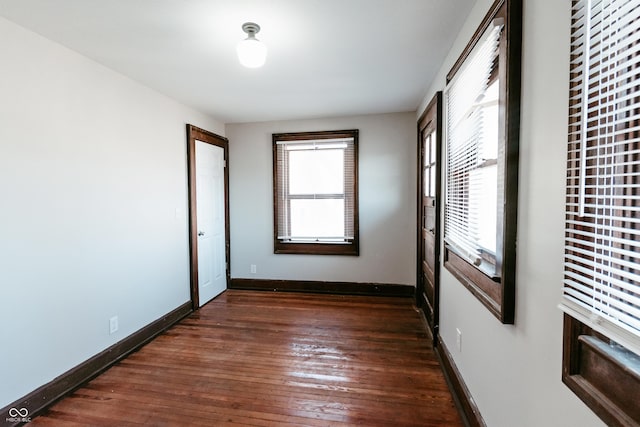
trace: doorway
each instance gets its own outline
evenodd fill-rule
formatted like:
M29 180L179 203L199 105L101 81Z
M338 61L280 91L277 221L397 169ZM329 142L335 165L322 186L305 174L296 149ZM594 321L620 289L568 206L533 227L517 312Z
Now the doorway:
M441 194L441 160L442 130L441 120L442 112L442 92L437 92L418 122L418 216L417 275L416 302L423 312L427 321L435 347L437 341L439 314L440 232Z
M197 309L227 289L230 273L229 265L230 245L229 234L228 171L228 139L191 125L187 125L187 136L189 203L189 216L191 295L193 310Z

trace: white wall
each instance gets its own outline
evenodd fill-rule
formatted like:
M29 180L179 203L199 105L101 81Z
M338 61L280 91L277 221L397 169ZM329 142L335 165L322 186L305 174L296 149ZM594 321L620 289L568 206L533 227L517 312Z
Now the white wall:
M0 18L0 347L0 408L10 403L132 333L189 300L189 284L185 123L189 123L223 134L223 124L183 106L73 52ZM119 315L119 332L109 335L109 317Z
M561 382L562 315L557 307L562 279L565 175L567 129L570 2L554 0L524 0L524 27L521 120L516 321L514 326L501 325L453 276L443 269L441 288L441 321L440 332L487 424L492 427L511 427L600 426L604 424ZM478 0L439 74L418 111L418 115L436 91L444 88L446 74L465 46L494 0ZM456 349L456 327L462 331L462 353Z
M415 285L415 172L416 132L415 113L392 114L297 121L268 122L244 124L227 124L226 131L230 144L231 276L237 278L369 282ZM272 133L334 130L359 128L360 257L273 254L272 141ZM257 274L250 274L250 264L257 265Z

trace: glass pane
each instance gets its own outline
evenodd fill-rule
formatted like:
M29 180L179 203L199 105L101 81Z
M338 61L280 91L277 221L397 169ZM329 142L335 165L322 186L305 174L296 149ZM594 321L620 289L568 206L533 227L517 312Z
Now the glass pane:
M469 222L471 232L475 235L475 239L479 246L495 254L496 250L497 204L497 165L472 170L470 174L470 184L472 188L469 195Z
M430 174L430 168L426 166L423 170L423 195L424 197L428 197L430 196L429 192L430 184L429 186Z
M430 181L429 196L431 197L435 197L436 193L436 169L434 165L433 164L430 168Z
M497 159L498 154L498 142L499 134L498 129L499 123L498 84L499 80L497 80L489 86L484 94L482 113L482 134L481 138L482 144L480 150L480 155L482 159Z
M289 151L289 191L291 195L314 194L343 194L344 190L344 149L312 149L310 150L293 150Z
M344 228L344 201L341 199L295 199L290 201L291 211L291 238L342 237L345 233Z
M429 174L430 154L429 149L430 151L430 144L431 134L424 136L422 149L423 153L422 159L423 171L423 184L422 189L424 198L429 196Z
M425 165L430 163L430 161L431 155L430 157L431 134L427 134L429 135L425 135L423 142L423 162Z
M430 163L434 163L437 161L436 156L436 133L434 130L430 135Z

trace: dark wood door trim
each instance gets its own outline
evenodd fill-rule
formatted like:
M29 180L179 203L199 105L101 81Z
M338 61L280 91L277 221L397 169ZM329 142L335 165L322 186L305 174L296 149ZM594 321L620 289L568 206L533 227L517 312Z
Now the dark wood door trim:
M417 148L417 241L416 286L416 304L423 311L431 332L434 346L437 345L437 340L439 320L439 286L441 231L441 224L440 215L441 211L442 131L442 92L438 91L428 105L418 121L417 128L418 133ZM432 201L432 208L435 216L433 230L429 230L433 238L433 289L428 292L425 288L424 270L425 260L425 230L423 217L425 208L424 185L424 161L423 150L425 134L435 131L435 194Z
M197 140L223 148L225 164L224 173L225 229L226 277L228 285L230 282L230 239L229 216L229 156L228 139L213 133L189 124L187 126L188 185L189 211L190 280L191 301L193 310L197 310L199 306L198 277L197 232L197 218L195 162L195 141Z

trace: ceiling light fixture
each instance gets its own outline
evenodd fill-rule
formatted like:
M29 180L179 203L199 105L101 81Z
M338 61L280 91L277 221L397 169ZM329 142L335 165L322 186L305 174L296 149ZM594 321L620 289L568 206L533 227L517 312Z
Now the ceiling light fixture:
M251 22L247 22L242 25L242 30L247 33L248 37L237 44L237 52L240 63L246 67L251 68L256 68L261 67L265 63L267 52L266 46L254 36L260 31L260 26Z

